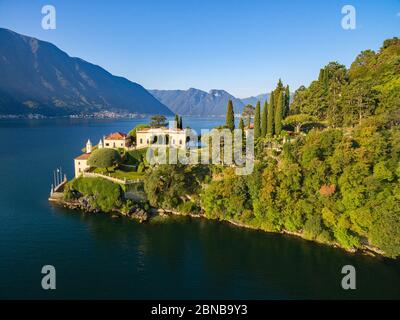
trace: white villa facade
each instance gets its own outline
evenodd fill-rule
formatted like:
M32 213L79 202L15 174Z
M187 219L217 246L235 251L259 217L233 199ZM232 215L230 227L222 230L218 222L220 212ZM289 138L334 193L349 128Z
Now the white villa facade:
M183 149L185 150L188 137L186 130L182 129L161 127L163 128L148 128L136 131L136 148L139 149L148 147L153 144L161 144L172 147ZM104 137L98 143L97 148L101 149L102 148L123 149L128 150L134 148L130 146L131 141L129 136L120 132L116 132ZM90 168L88 161L93 149L91 141L89 139L86 144L86 151L82 154L74 159L75 177L78 177Z
M74 161L75 177L77 177L79 176L90 167L87 163L89 157L90 157L92 150L92 145L90 140L88 140L86 144L86 152L75 158Z
M162 144L167 145L171 147L181 148L182 149L186 148L186 143L187 135L186 130L182 129L172 128L167 128L164 127L160 128L147 128L136 131L136 148L144 148L149 146L152 144Z

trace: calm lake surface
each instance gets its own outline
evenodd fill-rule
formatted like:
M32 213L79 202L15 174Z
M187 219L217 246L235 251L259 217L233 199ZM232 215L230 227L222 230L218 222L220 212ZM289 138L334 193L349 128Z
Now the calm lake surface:
M127 132L138 123L147 122L142 120L78 120L63 119L59 120L0 120L0 298L65 298L180 299L214 298L235 299L265 299L400 298L400 262L354 254L291 237L237 228L226 223L181 217L162 219L144 225L124 219L112 219L105 214L89 215L52 206L47 201L54 168L61 166L70 179L73 175L73 158L79 154L88 137L96 144L103 135L115 131ZM52 291L41 290L41 267L48 264L55 266L57 273L57 289ZM341 268L345 265L353 265L357 271L357 290L345 291L341 288ZM211 128L224 122L223 118L185 118L184 123L200 132L200 128Z

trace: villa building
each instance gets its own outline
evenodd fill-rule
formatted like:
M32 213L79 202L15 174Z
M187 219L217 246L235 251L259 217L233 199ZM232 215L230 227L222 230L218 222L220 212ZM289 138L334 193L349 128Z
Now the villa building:
M187 137L186 130L182 129L172 128L167 128L164 127L160 128L147 128L136 131L136 148L144 148L149 146L152 144L162 144L178 148L186 148Z
M128 135L124 133L119 132L115 132L110 134L99 141L98 148L112 148L117 149L119 148L126 149L129 147L130 143L130 139Z
M79 176L90 167L87 163L92 151L92 145L90 140L88 140L86 144L86 152L82 154L74 159L75 177L77 177Z
M185 149L188 137L186 131L182 129L173 129L162 127L164 128L148 128L136 131L136 148L138 149L147 147L153 144L162 144L172 147ZM129 136L120 132L116 132L104 137L98 142L97 148L128 149L130 148L131 141ZM91 141L89 139L86 144L86 149L84 153L74 159L75 177L78 177L90 168L88 164L88 160L92 152L93 148Z

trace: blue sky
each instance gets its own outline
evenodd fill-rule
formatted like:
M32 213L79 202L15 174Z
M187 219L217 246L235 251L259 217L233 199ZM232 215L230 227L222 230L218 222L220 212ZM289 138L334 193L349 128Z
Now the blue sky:
M360 51L369 48L378 50L385 38L400 36L400 0L367 1L353 1L289 0L285 1L249 0L147 0L115 1L0 0L0 26L53 43L70 55L79 57L103 67L114 74L123 76L150 89L185 89L193 87L208 91L212 89L224 89L238 97L245 97L270 91L280 77L293 91L303 84L307 85L317 77L320 67L331 61L338 61L348 66ZM57 12L57 30L43 30L41 26L41 7L46 4L55 5ZM344 30L341 26L341 7L351 3L356 9L356 30Z

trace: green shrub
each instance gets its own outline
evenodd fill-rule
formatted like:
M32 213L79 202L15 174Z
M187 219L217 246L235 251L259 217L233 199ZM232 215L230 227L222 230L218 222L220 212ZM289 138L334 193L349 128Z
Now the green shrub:
M121 186L105 179L99 178L88 178L80 177L71 181L71 189L75 190L84 195L85 196L91 196L91 205L100 210L104 212L109 212L114 208L122 206L122 190Z
M106 169L113 166L121 161L121 157L118 151L114 150L115 149L101 148L103 149L98 149L93 151L88 160L88 165L92 167L99 168L106 168Z

